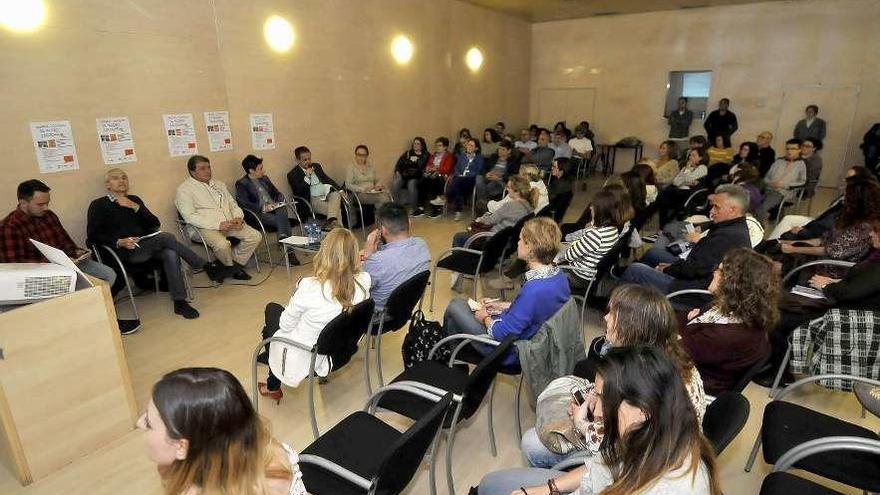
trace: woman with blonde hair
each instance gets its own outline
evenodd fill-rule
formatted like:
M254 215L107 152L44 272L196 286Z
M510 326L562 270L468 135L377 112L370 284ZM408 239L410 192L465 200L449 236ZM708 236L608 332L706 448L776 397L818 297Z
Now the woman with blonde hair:
M321 331L333 318L369 297L371 282L370 275L361 269L358 243L351 231L343 228L335 228L327 235L314 259L314 276L302 278L286 308L272 302L266 306L266 325L263 331L263 339L273 335L293 340L310 347L316 344ZM270 346L268 356L269 374L266 382L259 383L260 394L279 402L283 396L280 384L296 387L309 373L311 354L307 351L278 342L272 342ZM327 376L332 367L329 356L318 355L315 365L316 373L322 377Z
M522 164L517 175L526 179L533 190L537 191L537 198L533 205L533 211L537 212L549 204L549 193L546 185L542 179L542 173L538 167L532 164ZM498 201L489 201L487 205L487 210L491 213L498 209L508 201L508 197L506 196Z
M168 373L154 385L149 403L136 424L144 432L149 458L156 463L166 495L306 495L296 451L272 438L268 426L256 413L244 389L235 377L227 371L215 368L185 368Z
M475 220L475 223L492 232L497 232L506 227L514 226L520 219L532 212L538 199L538 192L523 176L512 176L507 182L507 196L501 206L492 212L488 212ZM462 247L470 236L476 232L467 231L456 233L453 238L452 247Z

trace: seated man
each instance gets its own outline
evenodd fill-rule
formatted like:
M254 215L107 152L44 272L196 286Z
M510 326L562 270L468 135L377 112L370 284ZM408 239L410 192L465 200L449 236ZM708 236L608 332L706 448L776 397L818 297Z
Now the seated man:
M251 277L243 268L262 239L262 235L254 229L244 223L244 214L223 183L212 178L212 171L209 159L200 155L194 155L186 162L190 176L177 189L175 203L177 209L184 221L199 232L220 263L224 266L224 274L238 280L250 280ZM235 238L239 240L238 244L234 247L228 238Z
M566 130L559 130L554 133L553 142L550 147L554 152L554 158L572 158L572 148L568 143L568 134Z
M249 154L241 161L246 175L235 182L236 200L240 206L253 212L259 216L262 223L266 226L275 226L279 240L292 236L292 232L287 207L278 205L285 202L284 196L274 185L264 171L262 158ZM288 256L293 264L299 264L292 250Z
M485 161L484 169L485 173L477 176L476 181L476 195L478 204L484 205L490 199L498 200L502 196L507 179L519 172L519 162L512 156L513 146L510 141L505 139L499 145L497 153ZM485 209L478 207L478 210Z
M538 168L547 173L550 171L555 154L554 150L549 147L550 141L550 131L544 128L541 128L538 133L537 146L529 153L529 161L536 164Z
M622 283L633 283L655 286L665 294L686 289L704 289L708 287L714 271L727 251L736 247L751 248L750 236L745 217L749 203L748 193L737 185L722 185L717 188L715 194L709 196L712 207L710 212L711 224L704 226L709 233L703 237L698 229L688 234L685 238L695 245L684 258L670 253L665 262L659 262L653 267L649 265L658 262L655 252L646 262L635 263L628 267L621 278Z
M569 140L567 144L571 147L572 153L572 158L584 160L589 160L592 155L593 149L593 143L587 136L587 128L579 124L575 129L575 138Z
M105 183L108 194L92 201L88 209L87 237L90 244L103 244L113 248L124 264L140 264L152 259L161 260L171 297L174 302L174 312L188 319L198 318L199 312L186 302L187 293L181 270L181 257L193 268L204 269L212 280L222 281L219 268L208 262L180 243L173 234L159 231L160 221L145 205L142 199L133 195L128 195L129 183L127 175L122 169L114 168L105 173Z
M40 180L33 179L20 183L17 189L18 207L2 220L0 263L47 263L48 261L28 239L33 239L61 250L75 262L80 270L89 275L104 280L111 288L111 293L115 294L121 287L116 286L116 272L111 268L93 260L88 256L89 251L77 246L61 224L57 216L49 209L50 197L50 188ZM118 320L121 333L128 334L136 332L141 322L135 320Z
M294 195L309 201L313 211L326 216L330 227L341 218L341 201L345 199L346 194L337 183L324 172L320 164L312 162L310 150L304 146L299 146L294 150L295 160L295 166L287 173L287 179Z
M756 212L756 217L762 222L766 222L769 216L770 211L795 198L795 193L792 189L805 185L807 177L806 165L801 158L801 141L797 139L789 139L786 143L786 156L775 161L765 178L767 187L762 204Z
M423 238L410 236L410 224L406 208L398 203L385 203L378 208L376 217L379 228L368 234L363 251L363 270L369 273L371 278L370 294L374 301L377 309L384 307L389 296L397 286L421 272L430 270L430 251Z
M536 141L531 138L531 134L530 130L525 128L520 131L520 140L518 140L514 143L515 147L520 154L524 155L528 155L537 145Z

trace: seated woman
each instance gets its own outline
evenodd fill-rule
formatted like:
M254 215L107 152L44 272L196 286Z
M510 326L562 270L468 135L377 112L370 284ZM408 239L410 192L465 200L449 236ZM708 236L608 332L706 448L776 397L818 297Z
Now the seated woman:
M687 199L693 192L693 188L698 186L707 173L706 165L708 158L704 150L700 149L693 149L688 154L688 160L686 164L673 179L671 186L664 189L659 195L655 205L659 213L660 227L664 226L673 218L675 214L684 204Z
M732 147L730 139L727 135L720 134L715 137L714 143L708 148L707 153L709 158L708 163L708 167L720 163L731 164L732 161L736 152Z
M651 287L634 285L620 285L612 291L604 319L606 326L605 336L596 339L590 349L587 358L576 364L573 375L591 382L595 380L596 369L611 348L641 345L652 345L665 350L675 364L685 385L689 399L701 423L705 412L706 402L701 377L678 337L678 327L674 310L663 294ZM579 450L570 444L565 452L552 452L541 437L535 427L524 433L521 444L522 453L532 467L549 467L569 457L580 455L594 455L598 452L601 441L601 422L575 424L586 445L586 450ZM568 405L570 412L577 405L572 403Z
M453 175L450 177L446 193L447 201L451 203L455 221L460 221L465 199L471 192L475 186L476 178L482 171L484 167L484 158L480 153L480 144L476 139L472 138L466 142L463 152L458 154ZM435 200L430 203L436 206L442 206L445 202Z
M760 176L758 169L757 162L745 162L737 166L737 171L730 175L732 183L740 186L748 192L749 196L749 212L754 214L763 202L763 192L764 187L763 180Z
M246 392L236 378L227 371L215 368L184 368L165 374L153 387L149 403L137 422L137 427L143 430L150 460L156 463L166 494L187 495L222 493L258 493L268 495L305 495L306 491L298 465L298 454L287 445L272 438L268 424L257 415Z
M353 306L368 298L371 281L369 273L361 270L358 243L351 231L337 227L327 235L314 259L314 276L302 278L286 308L272 302L266 307L266 325L263 331L263 339L273 336L284 337L310 347L316 344L321 332L328 323L342 312L350 310ZM269 349L268 363L270 368L267 381L259 383L259 393L279 403L283 395L281 383L295 388L309 373L311 354L307 351L278 342L272 342ZM316 374L325 378L332 368L329 356L318 355L315 366Z
M657 186L661 188L670 185L680 169L677 158L678 154L678 146L675 141L668 140L661 143L658 150L658 157L648 163L653 169Z
M391 195L387 190L385 186L378 181L375 169L373 165L369 160L369 150L366 145L360 144L355 149L355 160L349 168L347 174L344 186L349 191L356 193L361 204L378 205L392 201Z
M628 191L618 176L611 176L601 190L607 192L613 195L618 211L618 218L621 225L620 229L625 230L627 223L631 221L634 217L634 209ZM572 243L584 235L587 229L591 227L592 223L592 211L589 204L576 222L562 224L561 229L563 233L565 242Z
M428 160L429 152L424 138L418 136L413 139L410 148L399 157L394 170L394 177L392 185L392 195L399 203L403 189L407 190L407 198L410 210L415 213L419 208L422 203L419 202L418 186L426 167Z
M502 206L493 212L489 212L476 219L475 222L489 228L490 232L497 232L506 227L512 226L525 216L531 213L537 200L538 191L532 188L527 180L520 176L512 176L507 183L507 199ZM456 233L453 238L452 247L462 247L470 236L477 232L464 231Z
M738 153L733 158L731 162L730 162L732 166L728 172L728 176L731 177L737 172L740 166L746 163L758 164L760 159L759 154L759 149L757 143L753 142L743 142L740 146Z
M533 164L527 163L521 165L519 169L518 175L527 179L531 187L538 191L537 201L533 211L536 213L549 204L549 192L546 185L543 181L540 169ZM487 208L489 212L493 212L502 206L508 199L505 197L497 201L488 201Z
M734 387L746 371L769 354L770 348L768 333L774 328L779 317L778 304L780 282L778 271L774 268L772 260L749 249L736 248L727 252L721 263L716 269L708 289L714 296L713 304L705 308L692 310L687 316L687 322L680 331L682 344L692 357L703 379L706 393L715 396Z
M558 199L560 195L573 193L573 185L574 177L572 171L572 163L571 159L565 158L558 158L553 161L551 167L551 178L547 187L548 198L548 202L555 205L554 201Z
M481 152L484 158L488 159L497 152L499 142L501 141L502 137L494 128L486 128L483 133L483 137L481 145Z
M569 286L564 274L551 263L560 246L561 234L558 226L552 219L542 217L528 220L524 225L517 246L517 257L527 262L526 280L513 302L491 302L485 298L482 302L482 308L473 313L464 299L452 299L444 314L444 328L448 334L465 333L475 335L487 335L495 340L500 341L510 335L516 335L519 340L529 339L539 331L541 326L567 302L570 296ZM512 348L504 360L504 364L513 364L519 361L515 352ZM475 346L485 355L493 350L487 346Z
M648 163L640 163L634 166L632 170L640 175L645 185L646 194L645 198L646 206L651 204L657 199L658 192L654 170Z
M612 248L619 238L622 224L618 202L613 193L604 190L597 193L589 207L591 211L591 223L561 256L560 264L569 264L577 269L569 271L565 271L572 288L585 289L595 277L597 265L603 256Z
M664 495L668 494L721 495L721 489L717 476L713 448L703 436L678 366L660 347L646 345L637 345L610 350L599 366L593 387L587 390L587 400L572 413L577 422L601 422L601 443L596 455L587 457L584 464L568 472L531 468L510 469L491 473L483 478L479 486L478 495L545 495L554 491L565 494Z
M422 177L418 185L418 203L419 207L412 212L412 217L419 217L425 215L425 208L429 209L429 218L435 218L442 215L442 206L445 205L444 191L446 183L454 170L456 159L454 155L448 151L449 141L446 137L440 136L435 141L435 152L429 155Z

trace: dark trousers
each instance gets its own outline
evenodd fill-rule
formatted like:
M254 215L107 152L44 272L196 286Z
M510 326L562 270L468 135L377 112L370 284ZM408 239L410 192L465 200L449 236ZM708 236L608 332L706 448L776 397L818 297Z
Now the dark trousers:
M181 257L194 269L202 268L206 263L206 261L176 239L175 235L165 232L138 241L139 246L132 250L124 249L116 249L124 264L140 264L152 259L157 259L161 260L172 299L176 301L186 300L186 290L181 269Z
M264 340L273 336L280 326L280 317L284 310L284 307L276 303L268 303L265 308L264 315L264 327L262 331L262 339ZM279 390L281 386L281 382L272 372L270 367L267 378L267 388L272 391ZM268 352L268 346L266 346L265 352Z
M278 234L278 240L292 236L292 232L290 222L288 215L288 211L286 207L282 207L270 212L263 212L259 213L260 219L264 226L268 231L270 226L274 226Z
M460 212L463 208L466 195L470 194L475 186L476 178L472 176L458 176L452 178L447 194L447 199L452 205L453 211Z
M670 221L674 219L677 213L682 207L687 199L694 191L691 189L681 189L671 186L664 189L659 195L653 206L657 209L659 216L659 225L664 226Z
M446 183L446 179L441 176L432 176L434 177L423 176L419 182L418 187L418 202L420 206L427 207L429 201L439 196L443 195Z

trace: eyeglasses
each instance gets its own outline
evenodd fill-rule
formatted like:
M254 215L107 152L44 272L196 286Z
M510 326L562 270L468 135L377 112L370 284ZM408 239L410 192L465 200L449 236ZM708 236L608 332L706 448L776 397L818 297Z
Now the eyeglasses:
M356 153L356 156L359 157L367 157L368 155L364 153Z

